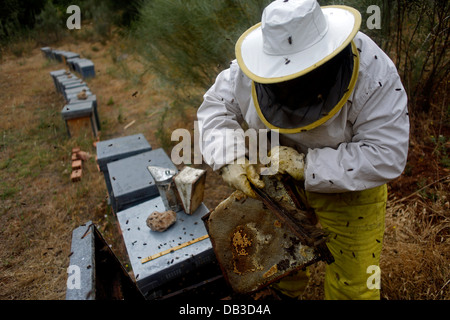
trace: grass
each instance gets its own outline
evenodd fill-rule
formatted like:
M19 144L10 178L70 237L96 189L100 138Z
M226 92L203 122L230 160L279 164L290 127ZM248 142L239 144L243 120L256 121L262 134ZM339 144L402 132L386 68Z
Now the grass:
M68 138L60 112L64 104L62 96L55 91L49 72L64 67L43 57L38 47L33 47L20 57L8 52L2 56L0 87L0 101L2 108L0 115L0 279L1 286L0 299L65 299L66 270L69 260L72 230L89 220L94 222L118 255L126 262L126 256L117 235L115 220L107 203L105 182L103 176L97 169L93 139L88 137ZM89 81L89 86L97 96L102 127L101 140L130 134L143 133L154 148L160 147L153 131L160 119L147 116L150 97L152 101L151 108L157 111L164 100L156 90L137 81L130 81L128 75L140 67L132 62L124 68L127 73L108 74L107 69L114 66L107 47L80 39L76 43L69 40L57 48L78 52L88 52L91 59L95 62L97 77ZM74 183L70 182L71 162L71 149L76 146L91 154L91 158L83 163L83 176L80 182ZM125 125L136 119L134 124L125 130ZM138 96L132 96L138 90Z
M94 222L120 259L127 264L117 231L116 222L106 201L106 190L103 175L97 171L93 139L86 137L68 139L60 112L64 103L61 96L55 92L49 72L61 68L60 64L50 63L43 58L37 47L20 57L10 54L3 55L0 82L0 176L0 299L64 299L69 259L72 230L90 219ZM449 179L441 179L449 174L446 167L436 167L434 159L443 159L446 151L443 146L449 140L441 140L435 142L413 141L407 174L392 183L386 218L386 233L382 256L382 299L450 299L449 241L450 237ZM170 142L167 138L172 129L182 127L190 129L195 116L195 108L186 109L182 119L172 112L164 112L170 102L160 92L157 82L150 74L142 74L142 67L133 56L121 60L123 72L107 72L116 66L116 53L111 48L120 48L120 41L114 40L104 46L79 38L76 43L69 41L60 44L58 48L76 52L88 52L95 64L97 75L88 85L97 96L102 127L101 140L142 132L154 149L164 146L170 155ZM209 208L214 208L230 191L216 174L209 171L207 177L208 198L204 201ZM83 179L75 184L70 181L71 150L76 145L93 156L83 163ZM322 289L324 265L320 263L312 267L311 281L304 295L305 299L323 299ZM135 72L140 75L139 82L129 76ZM124 129L134 119L134 125ZM443 137L449 136L442 130ZM99 50L92 50L95 45Z

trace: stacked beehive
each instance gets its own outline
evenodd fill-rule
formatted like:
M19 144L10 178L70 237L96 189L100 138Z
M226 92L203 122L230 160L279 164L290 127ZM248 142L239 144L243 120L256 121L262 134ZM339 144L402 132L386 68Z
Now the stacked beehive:
M49 47L43 47L41 50L45 58L55 60L64 64L69 69L61 69L50 72L56 91L64 97L65 104L61 111L61 113L66 125L68 137L77 136L84 133L88 130L92 131L93 137L98 137L100 129L100 124L97 106L97 99L84 80L95 77L95 71L93 62L88 59L82 59L79 54L73 52L60 50L54 50ZM81 78L77 77L72 71L76 72Z
M103 173L112 211L116 217L119 225L119 231L122 235L138 287L144 295L151 299L156 297L160 294L154 292L169 290L167 286L172 287L171 281L178 281L177 286L187 287L188 275L200 268L206 269L199 278L220 274L212 248L211 242L205 236L207 232L201 218L209 211L202 202L204 189L198 186L200 180L205 177L202 170L193 173L185 167L180 172L162 148L153 149L142 133L96 142L98 168ZM176 173L174 180L177 184L178 189L181 184L184 193L191 195L192 201L186 197L179 197L185 200L182 204L183 210L176 211L176 222L164 232L151 231L146 224L146 220L151 213L162 213L168 209L163 201L163 197L155 179L149 170L149 165L170 170ZM161 256L157 259L147 259L144 263L142 259L155 255ZM164 255L164 251L173 251L170 255ZM197 179L192 179L193 174L198 174ZM184 246L188 241L193 244Z
M202 283L211 278L220 279L220 271L217 265L211 243L207 238L207 232L201 218L209 211L202 202L203 197L202 178L192 180L192 173L186 170L182 176L162 147L154 151L142 133L128 136L96 142L98 169L103 173L111 209L117 218L119 231L123 238L138 287L146 297L155 298L173 290L173 280L181 290L196 282ZM83 59L78 55L67 51L53 50L47 47L41 49L47 59L54 59L65 64L67 68L50 72L56 91L64 97L65 104L61 112L66 125L69 137L77 134L77 129L84 124L91 127L93 135L97 137L100 127L96 98L84 80L95 76L94 64L89 59ZM181 204L184 209L176 211L176 222L164 232L154 232L147 227L146 220L150 213L164 212L167 208L157 183L149 170L149 166L162 167L177 173L176 188L182 189L185 196ZM80 156L81 150L75 147L72 151L72 181L78 181L82 178L83 160ZM148 258L156 255L161 258ZM163 253L171 251L170 256ZM142 258L147 258L145 263Z
M68 66L70 70L76 72L84 79L95 77L95 67L93 62L89 59L81 58L79 54L72 52L68 51L51 49L50 47L42 47L41 50L45 58L58 61L63 63Z

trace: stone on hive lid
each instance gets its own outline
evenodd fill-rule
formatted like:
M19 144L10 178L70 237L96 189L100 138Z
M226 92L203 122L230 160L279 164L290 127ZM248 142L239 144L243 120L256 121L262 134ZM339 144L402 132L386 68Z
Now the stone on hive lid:
M161 212L157 211L152 212L148 217L146 221L147 226L153 231L162 232L166 230L175 223L177 219L177 215L175 211L169 210Z

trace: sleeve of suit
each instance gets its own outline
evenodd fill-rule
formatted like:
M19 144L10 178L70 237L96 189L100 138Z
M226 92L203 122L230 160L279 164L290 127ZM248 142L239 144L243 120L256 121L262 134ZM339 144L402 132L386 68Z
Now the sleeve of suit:
M392 71L384 80L375 82L369 77L360 80L370 84L356 92L353 103L358 105L358 114L353 125L353 137L350 143L341 143L337 149L328 148L310 149L307 155L305 174L305 187L307 191L327 193L363 190L381 185L399 176L402 172L406 164L409 139L409 119L407 107L407 97L397 72Z
M206 163L216 170L229 163L246 155L248 151L245 146L245 139L244 132L240 125L242 118L241 112L234 96L234 78L236 69L231 68L221 72L216 79L214 84L204 95L204 100L197 112L197 116L199 123L199 135L200 139L199 144L201 152Z

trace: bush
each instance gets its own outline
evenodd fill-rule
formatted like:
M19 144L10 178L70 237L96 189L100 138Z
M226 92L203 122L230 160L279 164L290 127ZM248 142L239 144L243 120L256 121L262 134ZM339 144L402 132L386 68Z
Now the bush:
M448 48L450 21L450 2L445 0L359 0L337 1L320 1L321 5L338 4L344 4L357 8L363 16L362 30L374 39L390 56L396 64L409 98L410 108L413 113L428 112L432 109L433 102L437 104L442 102L442 92L446 90L444 86L447 81L450 68L448 57ZM378 5L381 10L381 29L368 30L365 22L368 16L366 10L369 5ZM439 110L434 110L439 114Z
M226 68L234 57L234 45L238 38L247 28L260 21L262 10L271 1L265 0L246 1L234 0L155 0L151 1L144 1L140 7L138 20L133 29L131 36L134 41L139 52L148 68L173 89L177 94L175 101L182 107L185 103L192 103L190 93L192 89L199 88L203 90L209 87L220 70Z
M234 58L234 44L243 31L260 20L262 10L271 1L209 0L147 0L142 3L139 9L139 18L132 35L136 42L141 54L151 70L173 87L181 91L193 86L204 89L210 86L218 72L226 67L229 61ZM410 98L411 112L429 112L433 102L442 98L439 93L448 78L449 70L448 53L450 2L443 0L358 0L336 1L319 0L320 5L343 4L354 7L361 12L363 19L361 30L373 38L392 58L396 64ZM381 9L381 29L368 30L366 20L371 14L366 11L369 5L378 5Z
M66 28L65 22L63 14L58 8L53 5L52 1L48 1L43 9L36 19L36 24L35 28L42 36L39 37L42 39L46 39L47 42L55 42L60 40L62 33Z

